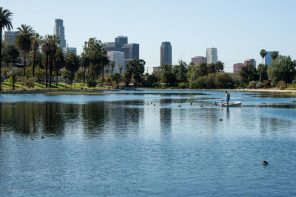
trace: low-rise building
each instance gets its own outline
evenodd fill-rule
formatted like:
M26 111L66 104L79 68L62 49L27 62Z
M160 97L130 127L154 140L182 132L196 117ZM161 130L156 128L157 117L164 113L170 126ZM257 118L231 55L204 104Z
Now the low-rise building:
M235 63L237 64L233 64L233 73L239 73L241 70L245 65L242 63Z
M204 63L207 63L207 58L203 56L196 56L192 58L191 59L191 64L196 65Z

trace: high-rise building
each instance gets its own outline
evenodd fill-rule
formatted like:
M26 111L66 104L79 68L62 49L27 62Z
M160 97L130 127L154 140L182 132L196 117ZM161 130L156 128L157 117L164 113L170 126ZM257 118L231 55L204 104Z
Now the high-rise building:
M18 36L18 32L16 31L5 31L4 34L4 44L9 45L15 45L17 34Z
M63 48L63 52L66 53L73 53L71 54L77 55L77 49L74 47L65 47L67 48Z
M256 60L254 59L248 59L244 61L244 66L252 65L255 69L256 67Z
M115 38L115 42L107 42L103 43L104 49L108 52L113 52L115 51L124 53L124 65L126 65L129 61L134 60L138 60L139 58L139 44L129 43L128 42L128 37L124 36L119 36Z
M191 60L191 64L196 65L203 63L206 63L207 62L207 58L203 56L195 56L197 57L193 57Z
M216 48L207 48L206 53L207 60L207 64L213 64L217 63L218 59L218 53Z
M107 54L108 57L111 62L108 67L108 71L109 70L114 72L111 74L117 73L122 74L126 69L125 70L124 59L124 54L123 52L115 51L108 51Z
M233 73L239 73L241 70L245 65L242 63L235 63L237 64L233 64Z
M160 65L172 65L172 47L170 42L162 42L160 49Z
M119 48L121 48L126 44L128 44L128 37L124 36L119 36L115 38L115 46Z
M138 60L139 58L139 44L126 44L122 46L123 50L123 51L125 55L125 59L127 59Z
M266 54L265 59L264 57L264 61L265 65L266 65L270 66L272 63L271 51L267 51Z
M55 19L54 35L56 35L58 39L59 43L59 47L63 49L66 48L65 32L65 27L64 29L63 20L61 19Z
M267 51L266 55L264 60L266 61L264 61L265 65L271 66L272 62L272 54L271 56L272 52L273 51ZM280 53L278 51L275 52Z

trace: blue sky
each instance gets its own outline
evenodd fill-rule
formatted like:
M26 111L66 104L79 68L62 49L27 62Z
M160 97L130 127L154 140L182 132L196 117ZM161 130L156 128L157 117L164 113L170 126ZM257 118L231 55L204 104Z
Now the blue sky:
M171 41L173 48L173 63L177 63L179 59L189 62L192 56L204 55L207 47L217 47L219 59L225 63L226 71L232 71L232 64L243 61L248 58L255 58L259 64L261 60L259 53L260 49L277 50L284 55L290 55L293 59L296 58L296 15L295 11L296 5L295 0L207 0L79 0L0 0L0 5L14 13L13 24L15 29L22 24L29 24L42 35L53 33L54 19L59 18L64 20L66 39L69 46L77 47L78 53L82 51L83 43L90 37L95 37L103 42L112 41L119 35L125 35L129 37L129 42L140 43L140 57L145 60L148 67L159 66L159 48L162 41Z

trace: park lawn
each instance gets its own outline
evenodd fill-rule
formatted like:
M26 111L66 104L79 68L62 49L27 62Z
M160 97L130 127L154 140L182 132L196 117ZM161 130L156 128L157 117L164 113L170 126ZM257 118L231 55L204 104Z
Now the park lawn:
M56 87L56 83L54 81L52 84L52 90L91 90L100 90L109 89L112 87L106 86L98 86L94 88L89 88L88 89L87 84L76 82L71 85L68 84L64 82L59 82ZM29 88L22 84L24 83L20 82L16 82L15 85L15 90L47 90L50 88L46 88L44 82L35 82L34 84L34 88ZM12 83L9 81L4 81L2 84L2 89L5 91L11 91L12 89Z

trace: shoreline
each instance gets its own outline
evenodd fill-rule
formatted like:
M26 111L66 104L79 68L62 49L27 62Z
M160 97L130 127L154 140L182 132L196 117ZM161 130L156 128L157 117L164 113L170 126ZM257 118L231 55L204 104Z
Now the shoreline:
M122 89L116 90L118 89L111 89L106 88L102 89L38 89L18 90L5 90L0 92L0 96L2 94L78 94L76 95L82 94L80 95L102 94L106 91L112 91L116 92L117 91L124 90L126 89ZM287 93L296 94L296 90L289 90L269 89L179 89L180 90L186 90L207 91L222 91L243 92L274 93ZM171 88L162 89L152 88L148 88L138 87L140 88L130 89L133 90L140 90L144 89L151 90L179 90L177 89Z

